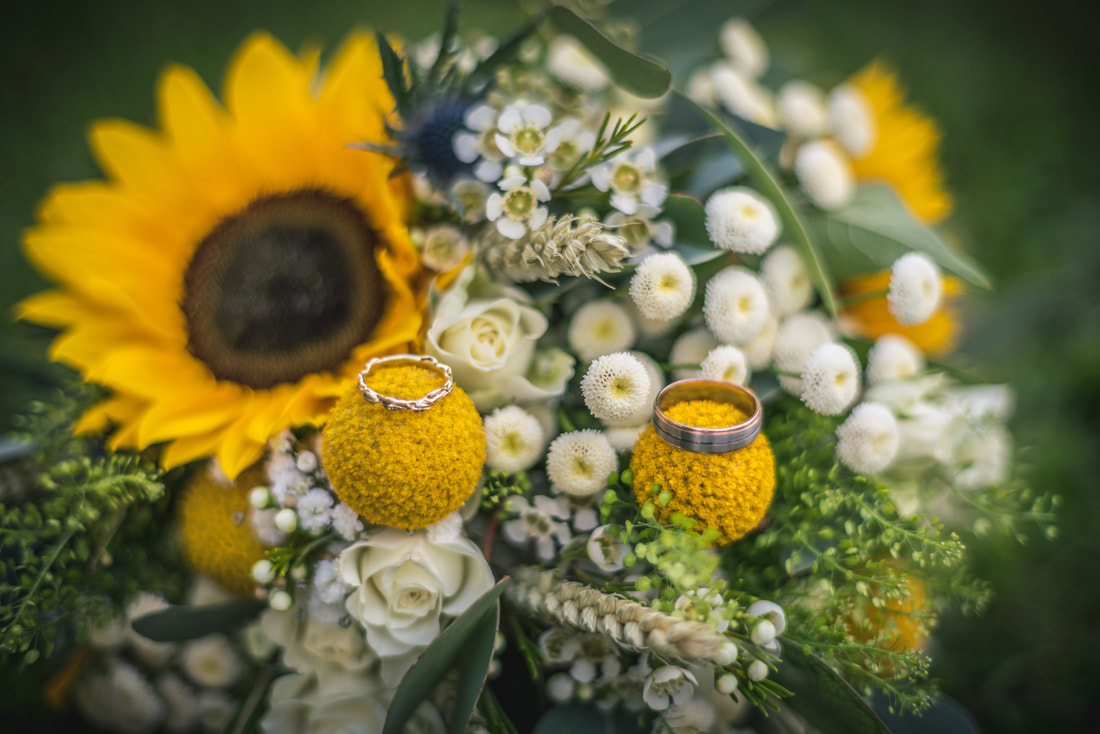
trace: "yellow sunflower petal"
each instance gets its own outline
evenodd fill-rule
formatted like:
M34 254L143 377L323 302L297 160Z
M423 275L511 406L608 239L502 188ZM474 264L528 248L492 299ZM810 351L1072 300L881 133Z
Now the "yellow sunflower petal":
M165 446L160 455L160 462L164 469L170 469L213 454L225 434L223 430L216 430L202 435L185 437L174 440Z
M229 383L219 383L216 389L198 399L190 399L173 403L166 401L157 402L148 409L142 418L138 430L139 445L146 446L174 438L205 434L228 426L240 417L241 412L250 405L248 399L240 387Z
M76 423L73 430L77 434L99 433L104 431L112 425L126 425L136 423L145 409L145 404L128 396L114 396L101 401L88 410Z

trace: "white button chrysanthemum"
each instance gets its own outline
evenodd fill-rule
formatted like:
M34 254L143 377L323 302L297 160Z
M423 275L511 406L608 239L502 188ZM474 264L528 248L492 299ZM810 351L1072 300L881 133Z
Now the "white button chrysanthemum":
M588 497L606 487L608 477L617 467L616 453L606 438L600 431L588 429L559 435L550 445L546 463L547 473L554 489L574 497Z
M846 151L856 159L866 156L873 149L877 136L877 127L873 109L863 93L853 85L845 84L834 89L829 93L826 103L829 124L834 134Z
M783 245L773 249L764 259L760 266L760 276L769 298L769 302L776 316L780 317L797 312L809 305L813 295L813 290L808 271L801 257L792 246Z
M504 472L513 473L529 469L540 457L544 444L545 436L542 426L535 417L519 406L512 405L499 408L484 419L484 427L486 443L486 465L491 469Z
M887 468L896 456L899 445L899 432L896 418L886 406L875 402L863 402L855 407L848 418L837 430L837 450L840 461L853 471L862 474L875 474Z
M800 146L795 156L794 167L795 174L803 190L814 205L824 210L836 210L850 203L854 190L855 180L849 161L838 147L830 141L816 140Z
M703 378L741 385L747 384L750 377L750 372L746 356L742 350L732 345L722 345L712 350L701 363L701 374Z
M505 537L509 542L519 546L525 545L529 540L534 540L538 558L543 561L549 561L554 557L555 545L564 546L570 542L571 536L567 521L570 515L566 501L562 498L553 498L537 494L530 503L525 497L519 496L510 497L507 502L507 511L516 513L517 517L504 523L502 529Z
M617 452L625 452L632 451L635 445L648 424L639 424L637 425L631 425L611 426L605 429L604 433L610 444Z
M648 374L642 363L630 353L619 352L599 357L591 363L581 382L581 390L586 406L595 417L605 421L620 422L628 418L644 406L649 395L651 386Z
M786 317L779 324L775 340L773 360L776 369L785 372L801 374L809 355L818 347L832 340L834 335L832 324L823 316L815 312L803 312ZM802 389L801 378L789 375L780 375L780 384L789 394L798 395Z
M597 91L606 87L610 79L604 66L581 44L571 36L559 34L549 43L547 51L547 67L551 74L566 84L588 92Z
M739 68L754 77L759 77L768 66L769 56L767 47L762 37L745 19L738 17L729 20L724 24L720 32L720 44L725 55Z
M844 411L854 400L858 394L860 387L859 366L851 349L844 345L836 343L828 343L820 346L810 354L802 371L802 401L814 411L824 415L837 415Z
M691 699L694 694L697 680L693 673L687 669L676 666L668 665L656 669L646 678L643 689L643 697L646 703L651 709L659 711L667 709L670 705L682 705Z
M659 392L665 385L664 375L658 363L650 356L642 352L634 351L628 353L643 365L649 380L649 393L636 410L621 420L612 420L604 419L604 424L611 427L618 426L634 426L648 423L652 417L654 402ZM612 439L612 444L616 450L620 450Z
M897 259L893 265L887 298L889 309L901 325L910 326L921 324L931 317L939 307L942 299L942 278L940 270L927 256L916 252L910 252Z
M710 78L715 96L724 107L737 116L758 124L773 128L778 126L778 117L771 92L757 82L755 78L729 63L719 62L711 65Z
M185 644L182 649L181 666L185 674L195 683L202 687L225 688L232 686L239 680L242 670L242 663L233 646L224 635L210 635Z
M805 139L819 137L825 134L828 128L828 117L824 92L818 86L803 80L792 80L780 88L777 97L777 110L782 126L794 136Z
M770 313L768 301L763 285L753 273L744 268L735 266L724 269L711 279L706 286L703 312L706 324L717 339L724 343L743 345L752 341L762 329Z
M720 345L708 329L696 329L682 334L672 345L669 356L670 365L699 365L709 352ZM672 371L674 379L679 380L699 377L700 373L698 368L678 367Z
M873 384L885 381L906 379L917 375L924 367L924 357L920 349L909 340L900 335L888 334L877 340L868 353L868 363L866 372L867 382Z
M711 195L705 206L705 222L708 234L717 246L735 252L755 254L763 253L775 242L779 232L779 223L774 209L770 203L754 191L743 187L734 187L721 190Z
M742 348L751 369L762 369L771 362L775 345L779 323L775 316L769 315L762 329L754 339Z
M486 215L489 220L495 222L498 233L510 239L519 239L527 233L528 229L535 230L544 224L548 216L548 208L539 204L549 201L551 197L548 187L537 178L529 179L522 175L510 175L499 182L498 186L504 193L495 192L490 195L486 203Z
M653 254L645 258L638 267L630 283L630 295L639 312L646 318L661 321L669 321L683 314L691 305L695 292L695 277L693 272L678 254L668 252Z
M571 349L583 360L590 361L601 355L626 350L632 346L636 337L635 327L628 311L621 305L611 300L602 300L589 303L577 310L573 317L568 330L568 341Z

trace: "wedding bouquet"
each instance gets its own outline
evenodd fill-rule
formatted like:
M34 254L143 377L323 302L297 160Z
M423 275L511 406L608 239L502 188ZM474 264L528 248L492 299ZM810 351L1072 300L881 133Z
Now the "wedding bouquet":
M961 295L991 284L941 226L953 206L936 159L937 125L909 104L893 70L879 60L829 89L777 69L757 31L737 17L719 29L710 61L677 75L635 50L633 26L592 2L547 6L507 40L467 32L451 2L440 33L421 41L356 30L330 56L311 46L294 53L265 32L246 38L229 65L220 98L187 66L169 66L157 82L158 128L113 119L94 124L89 141L106 179L56 186L23 241L27 257L59 287L20 303L18 317L57 329L50 357L75 368L81 380L23 416L21 443L8 445L0 510L0 649L7 696L46 701L106 731L342 732L575 730L884 732L926 710L953 711L929 678L930 641L940 609L980 612L990 589L969 573L958 529L1011 533L1032 522L1051 535L1055 501L1012 480L1011 393L951 365Z

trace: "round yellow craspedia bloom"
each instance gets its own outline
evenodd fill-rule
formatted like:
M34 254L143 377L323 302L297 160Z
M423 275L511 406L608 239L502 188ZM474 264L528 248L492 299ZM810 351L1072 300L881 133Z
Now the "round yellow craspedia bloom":
M762 433L748 446L732 452L713 454L692 452L672 446L659 437L651 424L637 441L631 462L636 498L640 504L648 499L650 487L657 483L672 496L665 508L657 507L660 519L665 520L677 511L701 524L700 530L711 528L718 533L718 544L724 544L740 539L759 524L771 502L776 484L774 458L766 437ZM665 411L669 418L691 426L709 428L733 425L746 421L747 416L733 405L709 400L692 400L676 404Z
M212 578L227 589L240 593L249 593L256 586L251 576L252 565L265 556L265 548L255 536L247 520L249 508L249 493L255 486L267 483L259 464L243 472L233 484L226 484L205 471L196 473L185 489L180 500L179 513L184 554L189 565L197 571Z
M418 529L434 523L460 508L476 488L486 458L486 443L481 419L471 399L459 387L423 413L389 409L367 401L356 384L342 395L329 417L323 433L322 462L336 494L369 523L404 529ZM406 361L376 365L365 378L369 387L381 394L403 399L418 399L444 384L444 378L437 369Z

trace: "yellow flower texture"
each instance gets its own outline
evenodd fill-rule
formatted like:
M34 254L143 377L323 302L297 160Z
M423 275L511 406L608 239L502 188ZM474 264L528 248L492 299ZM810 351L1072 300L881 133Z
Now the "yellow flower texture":
M189 481L179 502L180 527L184 556L193 569L212 578L227 589L242 594L250 592L255 586L251 576L252 565L265 557L265 549L253 533L247 519L249 510L249 493L254 487L268 483L258 465L241 474L234 483L228 485L215 478L207 471L198 471Z
M943 279L943 302L938 310L925 322L912 326L902 326L890 311L886 295L856 302L844 309L843 316L860 335L870 339L876 339L886 334L898 334L908 339L929 356L941 356L953 350L961 335L961 322L954 303L962 293L962 283L957 279L946 275ZM840 289L841 295L846 298L857 298L865 294L885 292L889 288L891 271L885 271L851 279L841 284Z
M895 73L882 60L876 60L857 73L849 82L861 91L873 111L877 133L875 143L869 153L852 161L853 172L859 180L882 180L892 187L917 218L927 223L934 223L944 218L953 206L952 199L944 185L944 177L937 159L937 150L941 134L935 121L904 103L905 93Z
M382 405L367 402L356 384L348 389L334 408L323 433L322 462L337 495L368 522L401 529L420 529L436 522L459 509L475 490L487 455L483 423L471 399L459 387L423 413L387 409ZM418 399L444 384L444 378L435 368L400 362L377 366L366 378L367 385L381 394L404 399Z
M731 452L716 454L695 453L674 447L658 437L651 424L645 430L635 446L630 467L633 473L636 498L640 504L649 498L649 489L656 482L671 493L671 502L660 510L660 519L665 522L676 510L700 523L699 531L712 527L718 534L718 544L725 544L739 539L758 526L770 505L776 484L774 458L767 439L762 432L748 447ZM709 400L693 400L679 403L666 410L666 415L673 420L695 427L712 428L743 423L747 416L732 405Z
M226 73L222 106L192 69L173 65L161 74L157 91L160 129L148 129L119 119L96 122L90 130L91 148L108 179L55 186L37 213L40 221L23 239L27 258L62 287L23 301L17 315L62 331L51 347L51 357L77 368L86 380L107 385L113 395L85 415L76 428L82 432L113 430L109 448L142 448L163 443L160 460L165 469L214 454L231 478L261 458L268 437L287 427L319 423L369 357L408 350L423 322L418 300L419 261L404 224L410 204L406 181L390 178L392 160L346 147L354 141L385 142L385 117L393 107L374 40L366 34L353 34L321 75L315 54L300 60L269 35L259 33L245 40Z

